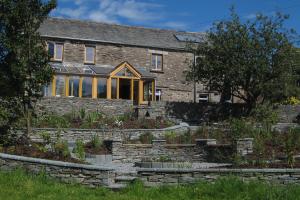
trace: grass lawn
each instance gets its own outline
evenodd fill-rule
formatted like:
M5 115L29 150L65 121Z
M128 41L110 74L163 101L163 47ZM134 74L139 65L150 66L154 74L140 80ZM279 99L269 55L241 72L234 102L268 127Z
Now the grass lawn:
M31 200L55 199L60 200L82 200L86 199L91 200L100 200L104 199L113 200L138 200L142 199L165 200L191 200L195 199L212 200L222 200L226 199L231 200L280 200L295 200L300 199L300 185L291 185L287 186L269 185L262 182L256 182L244 183L234 178L230 177L225 179L219 180L214 184L204 183L199 183L194 185L173 187L145 188L139 183L134 184L119 192L114 192L103 188L95 189L90 189L82 186L65 184L59 183L43 176L30 176L21 171L14 171L16 172L8 173L0 172L0 200L18 200L22 199Z

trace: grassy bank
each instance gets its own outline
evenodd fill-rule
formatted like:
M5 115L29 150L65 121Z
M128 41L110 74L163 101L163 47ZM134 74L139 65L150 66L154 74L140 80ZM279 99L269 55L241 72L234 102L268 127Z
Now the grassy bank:
M141 184L137 183L120 192L113 192L109 190L101 188L97 189L91 189L76 185L72 185L59 183L43 176L31 176L19 171L9 173L0 172L0 199L7 200L22 200L20 199L40 200L45 199L50 200L54 199L75 200L82 200L86 199L91 200L99 200L103 199L116 200L138 200L142 199L169 200L191 200L195 199L212 200L220 199L237 200L267 200L295 200L300 199L300 186L295 185L283 186L266 184L262 182L256 182L244 183L234 178L227 178L222 180L218 180L215 184L203 183L199 183L194 185L173 187L147 188L145 189Z

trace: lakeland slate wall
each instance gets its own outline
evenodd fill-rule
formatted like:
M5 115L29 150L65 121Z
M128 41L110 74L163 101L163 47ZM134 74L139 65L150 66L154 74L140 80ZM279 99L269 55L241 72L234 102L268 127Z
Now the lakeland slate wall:
M0 170L5 171L10 171L18 169L22 169L34 174L44 173L49 176L59 180L63 182L72 183L79 183L90 187L103 186L108 186L112 184L114 180L115 174L113 169L107 168L88 165L79 164L56 161L41 159L19 156L4 154L0 153Z
M250 181L257 180L264 181L272 183L281 184L300 184L300 169L178 169L148 168L141 168L137 169L138 173L138 178L147 186L172 185L191 183L202 181L213 182L219 178L231 176L235 176L245 181Z
M83 108L88 112L99 111L107 115L115 115L113 116L121 115L128 112L132 111L132 100L121 100L114 99L110 100L104 99L80 98L72 97L73 98L67 97L44 97L36 103L35 108L38 114L42 114L46 112L49 113L54 113L62 115L67 113L71 113L73 111L78 111Z

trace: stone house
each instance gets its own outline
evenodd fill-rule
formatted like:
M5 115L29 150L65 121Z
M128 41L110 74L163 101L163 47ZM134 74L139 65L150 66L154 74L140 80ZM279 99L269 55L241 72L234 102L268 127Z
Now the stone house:
M196 84L186 81L185 73L196 59L194 55L186 50L187 41L194 43L200 43L203 39L203 33L196 33L128 26L67 19L49 18L43 24L40 28L41 35L47 42L47 47L52 59L51 64L55 71L55 75L52 82L48 86L44 86L44 96L69 97L94 98L115 99L127 99L132 100L136 104L146 104L150 101L178 101L189 102L202 100L207 101L218 101L219 95L210 92L201 84Z

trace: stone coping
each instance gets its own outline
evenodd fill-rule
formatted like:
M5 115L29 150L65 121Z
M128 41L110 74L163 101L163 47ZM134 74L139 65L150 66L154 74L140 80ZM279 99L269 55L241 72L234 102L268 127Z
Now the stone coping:
M166 147L167 148L185 147L194 147L197 145L195 144L163 144L162 146ZM140 147L149 148L153 147L153 144L133 144L127 143L126 145L126 143L122 145L132 147L138 147L136 148ZM123 142L121 141L116 141L119 142ZM115 141L114 139L113 141Z
M244 173L300 173L300 168L292 168L294 169L288 168L268 168L264 169L254 168L253 169L249 168L241 169L221 168L200 169L196 169L178 168L137 168L136 171L142 173L142 172L169 173L191 173L195 172L204 173L237 173L235 174Z
M183 123L179 125L176 125L169 127L161 129L110 129L106 128L100 129L87 129L69 128L32 128L32 130L50 130L48 131L60 130L65 131L63 130L78 131L112 131L121 131L125 132L140 131L167 131L176 130L182 128L189 127L189 125ZM20 129L18 130L22 130L24 129Z
M107 171L113 171L114 169L112 168L95 166L93 165L80 164L67 162L50 160L44 159L35 158L22 156L8 154L0 153L0 159L7 159L19 161L23 162L27 162L40 164L51 165L60 167L64 167L80 169L92 170Z

